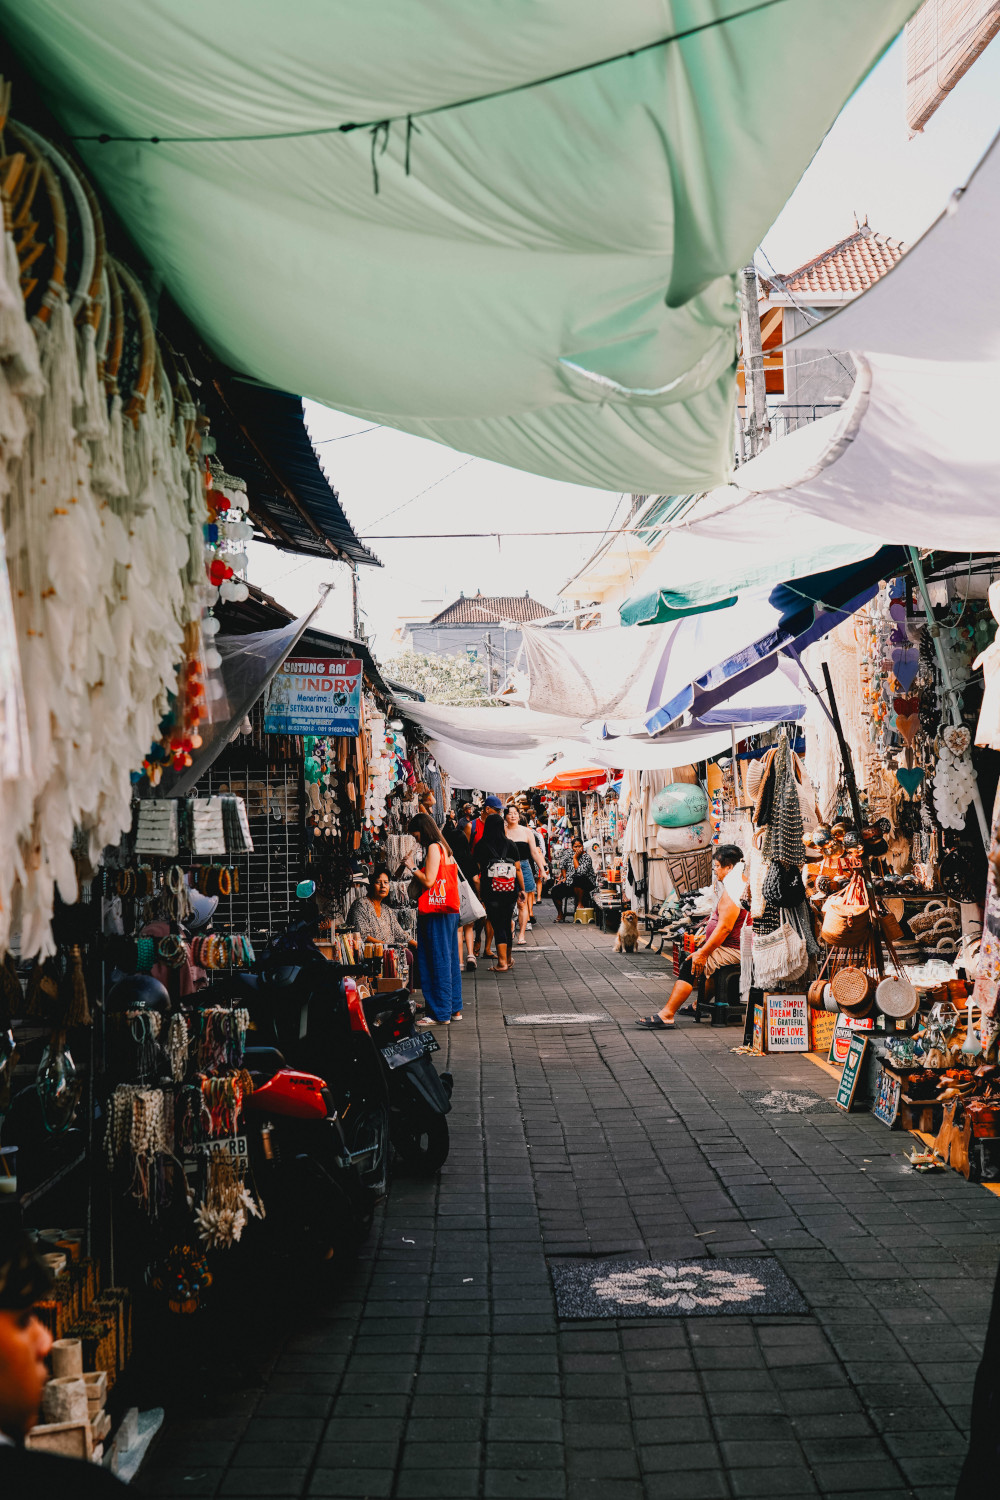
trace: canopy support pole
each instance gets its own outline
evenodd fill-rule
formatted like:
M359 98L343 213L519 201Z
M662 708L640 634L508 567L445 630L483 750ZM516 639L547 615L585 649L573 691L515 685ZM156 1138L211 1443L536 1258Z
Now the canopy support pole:
M793 645L782 648L780 653L790 656L795 662L805 681L807 686L816 698L819 706L836 732L837 727L832 714L824 700L821 693L812 680L803 662L800 654Z
M962 691L954 686L949 667L940 638L940 627L934 617L924 574L922 562L917 548L909 545L908 550L927 617L928 629L944 684L947 711L953 725L962 727L963 721L959 702ZM975 809L984 849L988 850L990 846L990 832L977 781L974 773L972 802Z
M829 715L838 741L845 779L848 789L855 826L859 836L864 826L864 820L860 803L852 757L844 735L838 707L834 693L828 664L824 660L822 668L829 705ZM871 915L872 941L879 973L884 974L884 960L881 928L876 916L879 909L869 864L869 857L862 837L860 848L861 872Z

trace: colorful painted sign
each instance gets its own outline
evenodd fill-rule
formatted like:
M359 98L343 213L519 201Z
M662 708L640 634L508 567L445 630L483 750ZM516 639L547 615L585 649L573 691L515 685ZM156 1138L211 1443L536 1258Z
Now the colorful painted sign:
M827 1061L841 1067L847 1059L852 1039L860 1031L869 1031L874 1029L874 1017L859 1021L842 1014L837 1016Z
M824 1010L810 1009L810 1050L818 1054L828 1055L832 1041L838 1017L835 1013Z
M875 1098L872 1108L872 1115L891 1128L895 1124L899 1110L901 1093L901 1079L884 1068L880 1068L877 1081Z
M753 1010L753 1026L751 1052L755 1055L764 1055L764 1005L756 1004Z
M809 1046L808 1005L806 994L766 993L765 998L767 1009L767 1052L798 1051L807 1051Z
M272 681L265 713L264 731L270 734L357 736L360 731L361 696L363 664L359 659L302 658L287 658Z

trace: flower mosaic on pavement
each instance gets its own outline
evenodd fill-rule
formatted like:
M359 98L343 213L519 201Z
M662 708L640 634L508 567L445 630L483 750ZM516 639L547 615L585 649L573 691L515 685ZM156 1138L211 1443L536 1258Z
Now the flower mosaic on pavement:
M519 1015L509 1015L504 1017L507 1026L514 1025L543 1026L595 1025L608 1022L611 1018L603 1013L561 1012L545 1012Z
M833 1104L813 1093L777 1088L766 1090L742 1091L742 1096L757 1112L769 1114L810 1114L836 1112Z
M801 1314L809 1310L798 1291L775 1259L765 1255L724 1258L707 1256L669 1261L562 1259L549 1263L559 1318L586 1318L683 1317L740 1314Z
M611 1273L593 1280L592 1290L598 1297L625 1304L640 1304L652 1308L675 1308L680 1311L692 1311L698 1308L717 1308L726 1303L744 1303L767 1292L765 1284L754 1276L690 1263L655 1265Z

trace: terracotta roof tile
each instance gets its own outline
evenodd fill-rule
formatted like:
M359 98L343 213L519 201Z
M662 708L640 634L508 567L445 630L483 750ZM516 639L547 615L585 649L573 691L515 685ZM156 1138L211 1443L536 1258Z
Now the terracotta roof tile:
M903 242L885 237L864 224L848 237L796 270L784 275L777 275L770 284L774 290L804 297L860 294L889 271L903 256L907 248Z
M436 625L463 624L497 624L503 622L523 623L549 616L553 611L527 595L513 596L489 596L478 594L472 596L462 596L432 619L431 624Z

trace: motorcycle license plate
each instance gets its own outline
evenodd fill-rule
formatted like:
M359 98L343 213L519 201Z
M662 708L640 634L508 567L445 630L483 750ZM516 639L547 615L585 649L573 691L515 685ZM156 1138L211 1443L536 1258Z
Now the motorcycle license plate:
M381 1049L387 1064L391 1069L397 1068L417 1059L425 1054L440 1050L437 1040L426 1031L417 1035L403 1039Z

